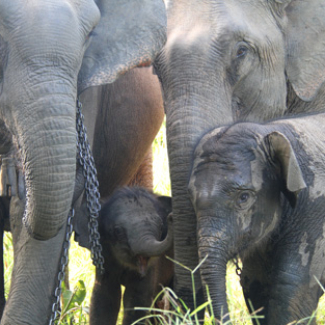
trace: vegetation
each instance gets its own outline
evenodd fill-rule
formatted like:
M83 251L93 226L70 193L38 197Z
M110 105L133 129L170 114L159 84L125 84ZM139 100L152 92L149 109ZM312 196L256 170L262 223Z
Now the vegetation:
M89 251L80 247L72 240L70 251L69 277L70 283L70 290L63 286L62 312L57 324L89 324L88 318L91 293L95 278L95 270L91 260ZM166 296L171 307L171 311L164 311L163 314L159 313L149 317L149 321L153 324L153 316L158 324L165 325L169 324L176 325L194 325L198 324L198 317L193 317L201 310L205 308L207 311L205 321L206 325L214 324L208 313L213 314L209 300L201 306L197 306L194 311L189 310L183 302L176 295L173 291L168 288L164 288L160 294ZM165 132L165 125L163 125L153 144L154 158L154 192L166 195L171 195ZM252 324L251 317L247 311L238 277L235 271L235 266L229 262L227 274L227 292L231 319L235 320L233 324L240 325ZM4 249L5 281L6 293L9 293L10 281L10 277L13 264L13 252L11 235L7 232L4 237ZM322 298L317 311L317 324L325 325L325 298ZM119 317L118 323L122 324L123 310L121 310ZM198 271L196 267L195 271L188 269L192 274ZM143 319L138 322L143 324ZM153 313L158 311L151 309Z

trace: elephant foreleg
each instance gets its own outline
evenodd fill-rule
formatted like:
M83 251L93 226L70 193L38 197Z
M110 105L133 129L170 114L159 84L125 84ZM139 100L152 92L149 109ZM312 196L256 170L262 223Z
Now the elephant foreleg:
M250 312L255 314L253 315L264 317L262 318L258 318L258 322L253 316L253 323L262 325L266 323L266 319L268 304L270 288L271 285L270 280L270 274L271 266L269 261L267 257L264 252L255 252L255 254L250 255L244 258L242 258L243 262L243 268L241 274L241 279L240 281L243 289L243 293L245 298L246 304Z
M316 319L312 316L317 307L318 301L323 292L315 277L324 285L324 279L321 271L317 268L320 262L318 261L313 266L310 262L306 264L302 263L301 251L295 242L291 244L286 244L278 248L278 255L273 260L272 284L270 292L269 312L267 316L267 324L276 324L283 325L294 322L299 321L299 324L308 324L312 325L316 324ZM311 252L315 252L318 248L310 244L309 248ZM319 246L321 252L323 252L324 241L322 239Z
M26 229L22 224L21 219L24 211L25 203L17 197L11 197L10 209L11 228L14 246L14 265L9 295L0 324L21 324L23 319L25 324L43 325L48 323L51 315L51 310L54 299L54 291L57 284L58 270L66 230L63 226L56 236L46 241L42 241L31 238L28 234Z
M121 289L119 281L117 276L113 274L108 271L107 270L103 276L96 274L96 281L94 286L91 300L90 313L90 325L97 325L116 324L120 307L121 295Z
M152 302L153 289L152 274L153 269L149 269L145 277L141 277L137 274L133 273L129 274L128 278L125 283L125 287L126 287L123 300L124 304L124 312L123 325L129 325L144 316L148 313L144 310L134 310L134 307L138 307L149 308Z

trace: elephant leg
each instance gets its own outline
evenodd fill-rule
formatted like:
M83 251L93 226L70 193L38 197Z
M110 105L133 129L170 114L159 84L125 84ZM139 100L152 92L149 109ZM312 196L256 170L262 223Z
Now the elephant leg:
M147 314L147 311L143 310L134 310L134 307L140 307L149 308L152 302L153 289L152 276L152 269L149 269L146 275L142 277L135 273L129 274L125 282L125 289L123 301L124 305L124 312L123 325L129 325Z
M11 285L8 300L6 304L3 316L1 320L1 324L21 324L23 320L29 319L31 313L35 315L33 324L38 325L42 325L48 323L50 318L52 305L48 302L54 302L54 292L57 284L58 266L60 263L61 253L66 231L65 227L61 228L56 236L46 241L42 241L31 238L27 232L26 227L22 225L22 218L25 206L25 202L17 197L12 197L10 204L10 215L11 229L14 246L14 266L12 274ZM18 305L22 307L17 310Z
M299 279L297 283L292 283L293 274L289 275L286 271L282 271L278 273L278 275L283 283L277 283L272 288L272 292L268 310L269 310L268 316L266 322L267 325L276 324L282 325L291 324L295 324L297 320L301 324L316 325L316 318L312 316L317 307L318 300L323 293L322 289L317 284L311 288L306 285L301 286L298 274L296 277ZM291 282L288 286L287 280Z
M0 270L1 274L0 289L0 319L2 316L5 305L5 293L4 280L5 282L4 275L4 265L3 256L4 252L3 248L3 244L4 226L6 214L6 210L5 206L3 202L6 199L2 198L0 200L0 252Z
M246 304L250 312L257 316L263 317L257 320L253 318L253 323L262 325L266 323L266 317L268 310L268 305L270 288L272 284L270 280L271 260L268 255L264 252L256 251L255 253L248 256L242 259L243 263L243 268L241 274L241 283Z
M314 276L324 284L323 268L319 268L320 264L318 260L313 266L309 263L303 264L300 250L296 243L290 244L286 244L278 248L278 254L273 261L272 285L270 289L270 298L268 310L267 320L266 324L270 325L272 324L285 325L299 320L299 324L303 324L316 325L316 317L310 318L316 309L319 299L323 293L323 291ZM310 252L315 252L316 248L309 245ZM323 251L324 242L320 244L320 251Z
M110 273L111 272L106 271L104 275L100 276L101 275L96 274L96 281L94 286L92 295L91 299L90 314L90 325L97 325L116 324L120 307L121 295L121 287L117 277Z
M131 180L128 185L131 186L138 186L146 188L150 190L154 189L153 188L153 165L152 148L150 148L148 152L143 161L139 167L136 173Z

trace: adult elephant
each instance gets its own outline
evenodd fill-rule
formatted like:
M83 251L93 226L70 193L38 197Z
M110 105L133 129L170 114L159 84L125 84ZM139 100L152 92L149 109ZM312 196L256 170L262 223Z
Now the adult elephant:
M218 298L218 293L214 285L216 277L222 277L226 274L217 274L218 267L213 260L214 242L208 219L197 228L195 214L187 190L194 147L202 136L214 127L240 120L263 121L287 114L324 110L325 100L324 88L325 72L325 7L323 1L257 0L253 1L223 0L204 1L198 0L169 0L168 7L167 42L155 62L155 68L162 84L167 123L167 136L173 200L175 260L193 269L209 253L209 258L200 269L201 278L196 274L196 285L197 295L202 299L202 285L209 285L211 298L215 302ZM175 280L176 292L191 306L193 306L190 273L177 265ZM254 280L255 275L249 272L252 278L250 282ZM246 276L244 268L242 277Z
M152 153L152 143L162 123L164 116L163 104L159 82L157 78L152 72L152 67L142 67L133 69L117 79L114 83L97 87L92 87L86 90L80 97L83 107L88 138L91 145L96 166L99 183L99 190L101 198L107 198L119 187L127 185L136 185L152 190L153 186ZM88 226L88 212L86 208L86 201L84 197L79 210L78 203L74 223L74 228L79 244L90 249Z
M19 222L13 231L15 253L11 289L2 319L0 324L43 324L49 321L60 257L65 235L67 218L71 206L75 183L76 159L76 97L89 87L112 82L120 75L136 65L150 62L164 43L166 18L164 4L161 0L123 1L61 0L57 1L45 0L40 1L0 0L0 114L10 132L14 135L20 149L25 177L26 191L26 206L23 227Z

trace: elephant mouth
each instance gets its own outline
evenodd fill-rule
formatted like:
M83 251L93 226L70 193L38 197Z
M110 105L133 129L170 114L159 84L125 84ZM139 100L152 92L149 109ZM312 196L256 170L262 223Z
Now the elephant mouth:
M135 258L137 258L137 263L136 263L138 268L138 272L143 278L146 274L148 269L149 257L146 257L139 255Z

